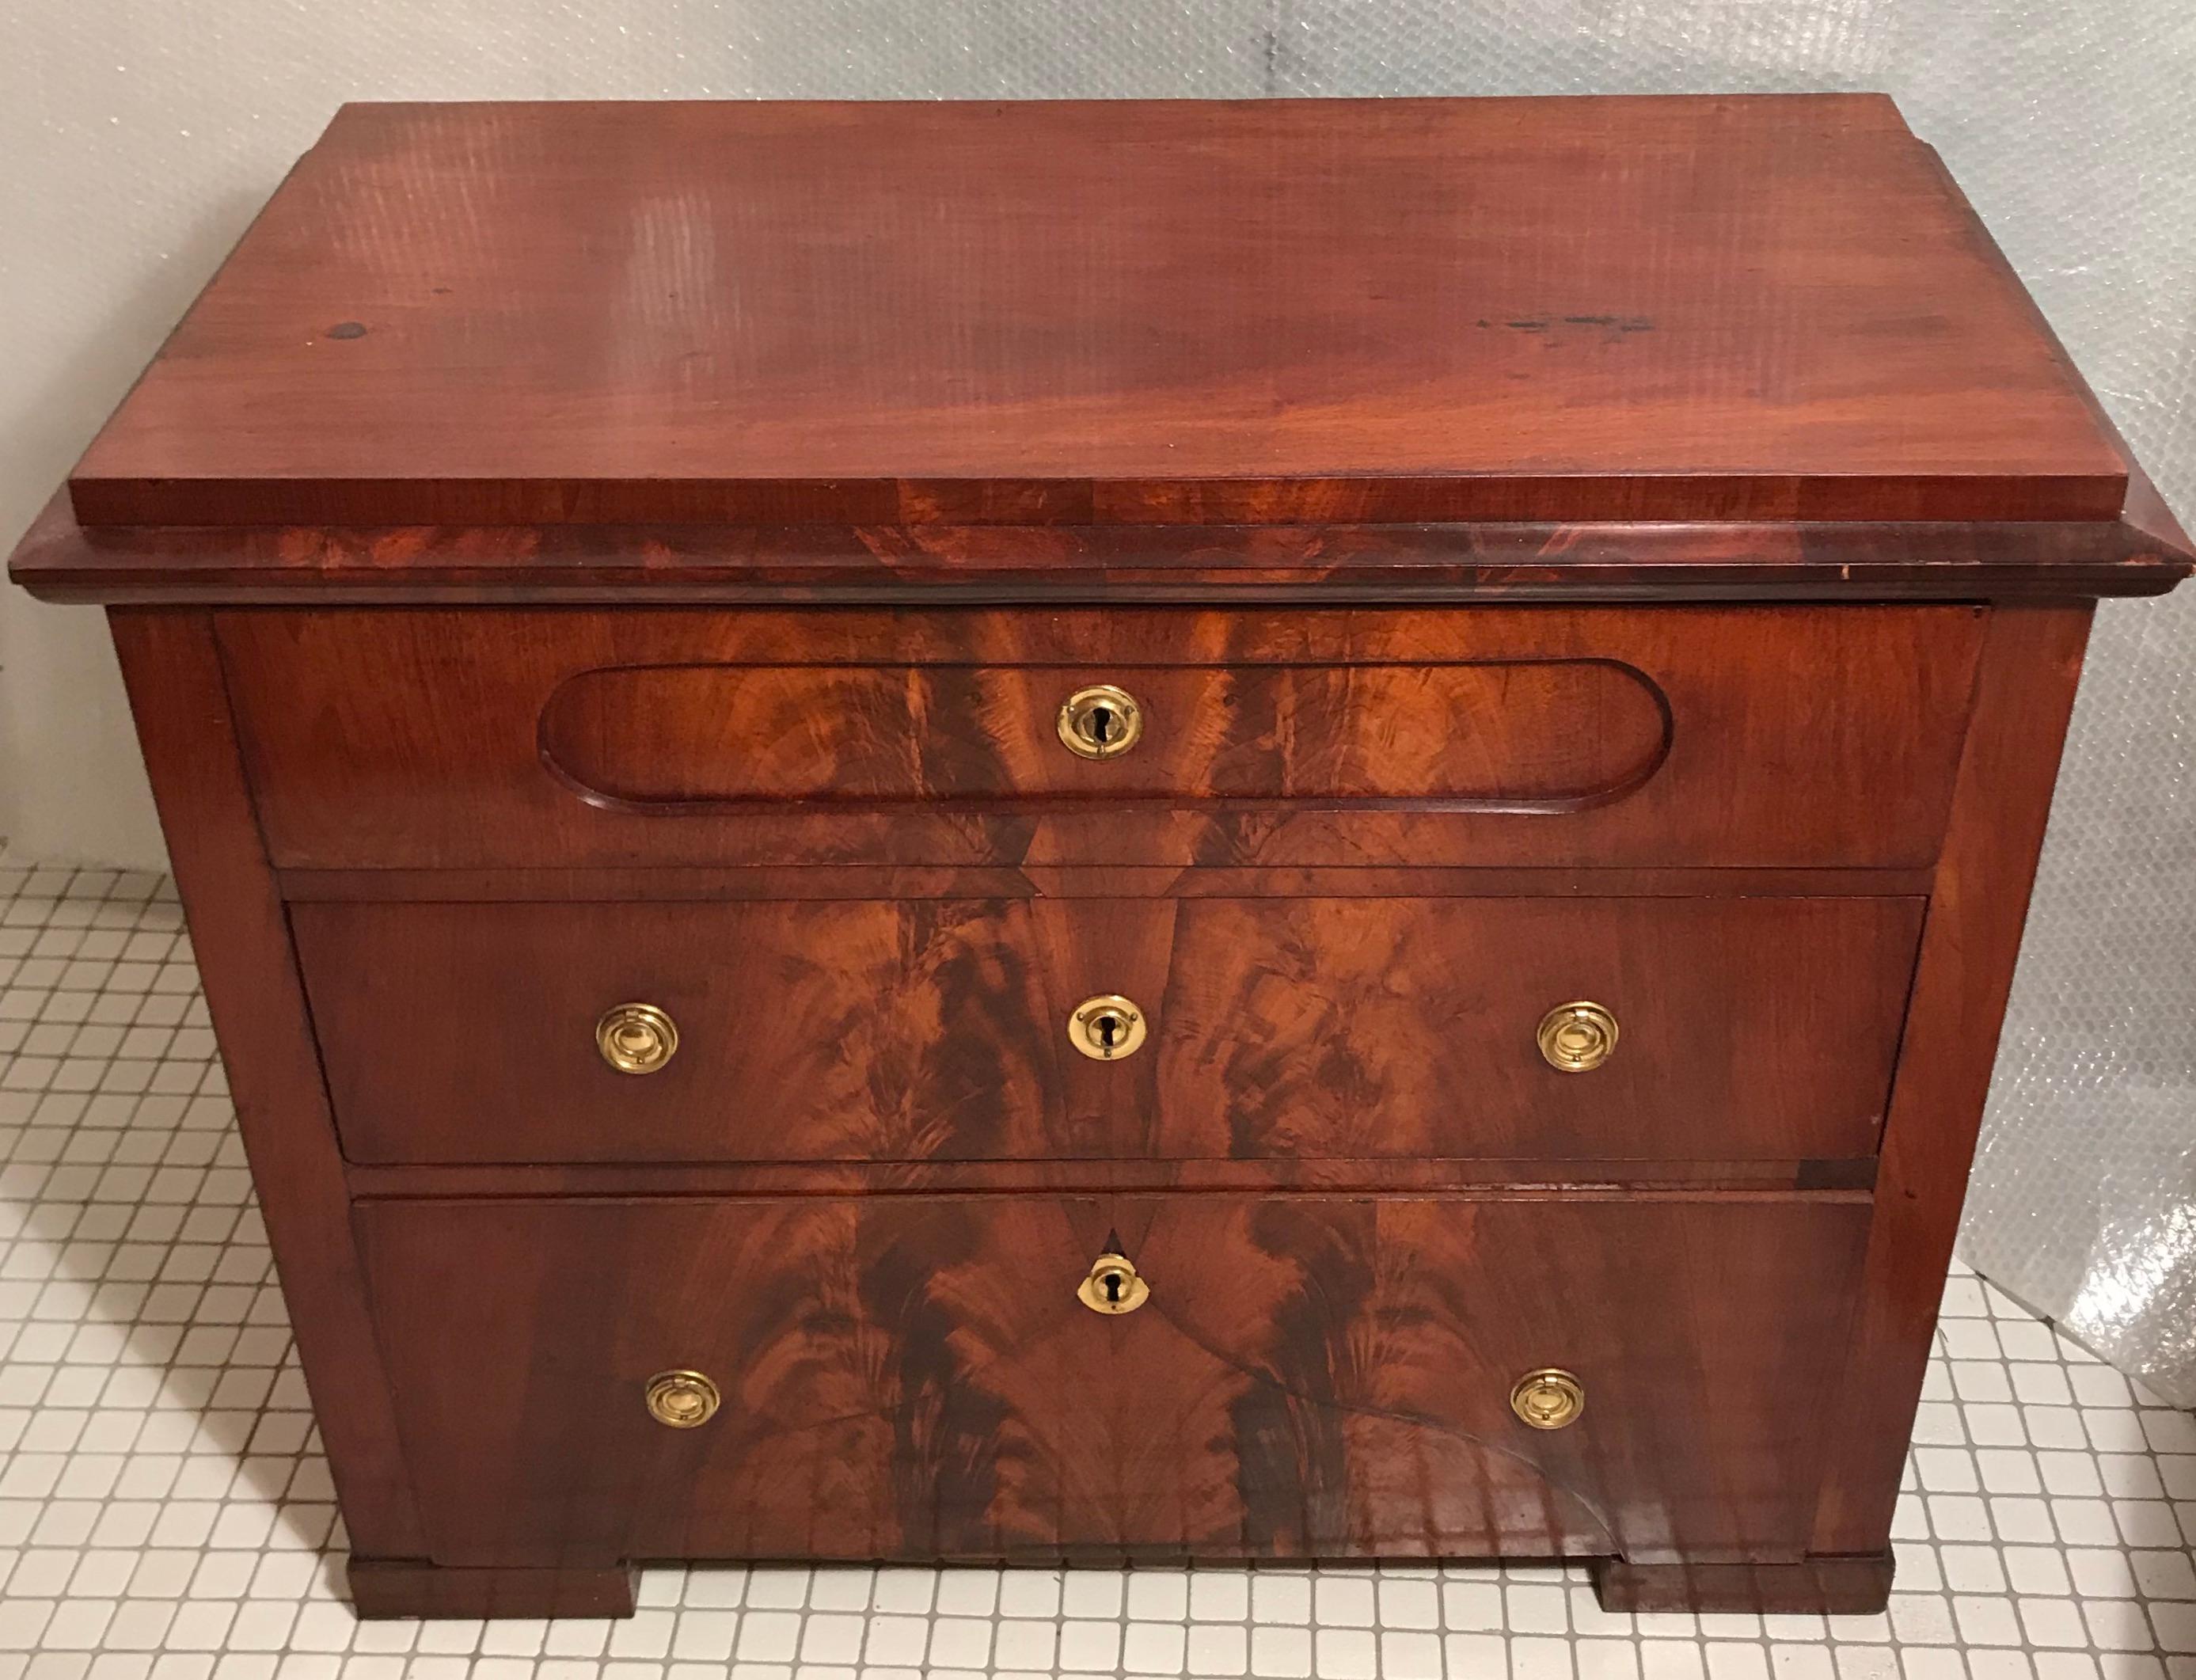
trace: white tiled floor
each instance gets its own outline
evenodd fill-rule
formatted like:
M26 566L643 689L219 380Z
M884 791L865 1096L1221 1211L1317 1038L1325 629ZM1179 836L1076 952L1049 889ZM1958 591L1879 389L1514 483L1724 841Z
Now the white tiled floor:
M651 1570L641 1614L625 1622L356 1624L340 1597L341 1534L172 892L153 876L0 869L0 1680L683 1680L979 1673L1481 1677L1525 1680L2196 1680L2196 1418L2158 1406L1974 1276L1953 1279L1900 1518L1898 1589L1888 1616L1868 1619L1604 1616L1579 1573L1555 1567L1178 1571Z

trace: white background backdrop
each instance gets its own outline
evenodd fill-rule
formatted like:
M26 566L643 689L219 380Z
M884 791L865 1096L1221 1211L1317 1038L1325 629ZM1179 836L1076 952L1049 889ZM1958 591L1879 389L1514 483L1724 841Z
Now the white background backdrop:
M287 166L345 98L1217 95L1884 89L1945 158L2176 508L2196 513L2196 11L2188 0L385 0L340 5L303 0L0 0L0 544L19 534ZM2196 1404L2196 586L2163 603L2109 605L2101 612L1969 1209L1968 1257L2118 1360ZM20 856L145 865L159 858L159 843L100 617L0 592L0 826Z

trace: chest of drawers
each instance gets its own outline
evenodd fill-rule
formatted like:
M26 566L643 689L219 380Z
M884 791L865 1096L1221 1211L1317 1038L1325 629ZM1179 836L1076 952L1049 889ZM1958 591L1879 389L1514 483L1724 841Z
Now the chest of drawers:
M620 1614L645 1559L1095 1561L1584 1556L1614 1607L1861 1610L1888 1591L1890 1520L2093 600L2166 590L2191 566L2182 537L1931 153L1881 98L1828 97L1262 104L348 107L286 182L15 554L14 576L45 598L107 603L370 1614Z

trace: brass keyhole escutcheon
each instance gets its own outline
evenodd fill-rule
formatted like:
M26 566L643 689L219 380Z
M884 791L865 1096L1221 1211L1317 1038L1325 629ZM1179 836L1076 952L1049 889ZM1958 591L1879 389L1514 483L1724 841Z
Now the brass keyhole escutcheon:
M1148 1300L1152 1290L1126 1256L1112 1253L1101 1254L1078 1289L1078 1297L1091 1310L1108 1315L1124 1314L1136 1311Z
M1069 1036L1075 1048L1086 1056L1101 1060L1116 1060L1133 1054L1145 1042L1147 1028L1143 1013L1130 1000L1118 995L1099 995L1084 1001L1071 1014L1068 1024Z
M1544 1430L1560 1429L1575 1422L1583 1412L1585 1403L1584 1386L1575 1375L1557 1368L1545 1368L1529 1372L1519 1379L1511 1393L1511 1405L1517 1416L1529 1427Z
M1543 1057L1553 1068L1568 1072L1586 1071L1600 1067L1613 1053L1619 1037L1618 1023L1611 1012L1597 1002L1581 1001L1559 1005L1543 1016L1537 1031L1537 1041Z
M615 1005L602 1016L596 1029L596 1043L605 1063L621 1073L638 1075L651 1073L662 1068L677 1051L679 1037L674 1024L665 1012L647 1003L632 1002Z
M722 1403L719 1388L708 1377L691 1370L673 1370L658 1373L649 1380L645 1392L647 1410L656 1421L673 1429L691 1429L709 1421Z
M1118 756L1132 748L1142 733L1144 718L1141 705L1124 690L1108 684L1086 687L1070 696L1060 709L1056 724L1060 740L1071 751L1085 759L1103 759Z

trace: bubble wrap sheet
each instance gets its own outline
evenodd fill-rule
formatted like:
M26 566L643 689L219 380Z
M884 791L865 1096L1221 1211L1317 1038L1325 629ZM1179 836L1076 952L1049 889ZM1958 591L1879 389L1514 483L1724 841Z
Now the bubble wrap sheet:
M1980 0L387 0L358 8L263 0L177 6L166 0L0 1L0 536L18 530L291 160L342 98L1389 95L1883 88L1939 148L2174 505L2196 511L2196 5L2098 0L2079 6ZM1963 1233L1971 1262L2169 1397L2196 1405L2196 587L2161 603L2106 605L2099 617ZM17 600L8 603L18 804L138 771L90 615L66 627ZM75 736L25 727L23 717L61 708L96 725Z

